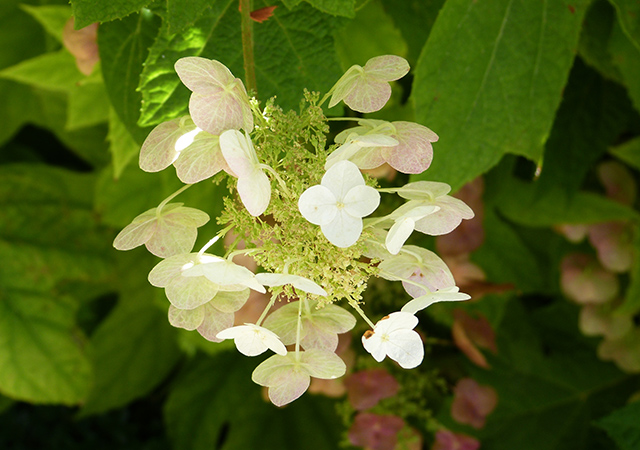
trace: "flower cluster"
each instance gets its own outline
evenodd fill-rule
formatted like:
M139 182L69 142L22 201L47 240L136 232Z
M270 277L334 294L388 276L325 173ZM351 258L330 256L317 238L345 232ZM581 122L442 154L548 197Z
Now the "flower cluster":
M475 214L463 201L449 195L450 187L444 183L417 181L398 187L380 189L375 179L360 171L387 165L404 174L420 174L430 166L437 135L423 125L409 122L391 122L361 118L331 118L358 123L337 135L333 144L327 145L328 122L321 105L328 100L330 109L342 101L353 110L367 114L381 109L391 96L390 81L399 79L410 70L406 60L396 56L382 56L350 69L321 100L319 94L307 92L299 113L284 112L270 100L264 108L248 95L242 83L220 62L197 57L182 58L174 65L179 78L192 91L188 115L159 124L148 136L140 152L140 167L147 172L161 171L172 165L185 186L155 207L135 218L115 239L114 246L123 251L143 245L162 259L149 273L149 283L166 291L170 324L188 330L197 330L205 339L216 342L232 339L240 353L253 357L269 350L274 353L254 370L252 380L268 389L269 399L279 407L296 399L309 388L312 377L329 380L344 376L347 367L337 352L339 335L353 329L357 320L344 306L350 307L372 327L362 336L362 346L379 362L388 357L407 370L419 366L425 354L421 337L416 330L419 311L436 302L465 300L471 297L459 292L448 266L432 251L405 243L414 231L435 237L448 233ZM198 228L210 220L206 213L170 201L189 186L214 177L218 183L226 174L231 195L224 199L223 213L216 219L222 230L197 252L193 252ZM401 283L412 300L374 323L362 310L362 295L371 275ZM272 294L264 311L251 322L235 323L236 313L248 303L251 292L266 293ZM387 215L371 217L381 204L381 194L396 194L407 202ZM228 232L237 236L224 255L207 254L207 250ZM258 274L232 261L235 255L250 256L261 269Z

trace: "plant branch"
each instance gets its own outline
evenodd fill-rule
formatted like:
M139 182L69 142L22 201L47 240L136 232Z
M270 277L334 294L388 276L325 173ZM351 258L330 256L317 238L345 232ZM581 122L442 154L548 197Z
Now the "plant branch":
M257 87L255 73L255 67L253 43L253 24L250 16L251 10L251 0L240 0L241 23L242 37L243 57L244 61L245 81L247 91L251 96L251 93L257 94Z

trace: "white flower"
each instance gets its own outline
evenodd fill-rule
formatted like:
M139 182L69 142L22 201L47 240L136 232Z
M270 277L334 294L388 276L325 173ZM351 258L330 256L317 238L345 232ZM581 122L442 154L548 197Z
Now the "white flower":
M262 170L254 147L248 134L243 134L236 130L227 130L220 135L220 147L223 155L233 175L238 178L237 189L243 204L252 216L259 216L264 212L269 204L271 195L271 187L269 179Z
M300 276L287 274L265 273L256 274L256 280L264 286L280 286L290 284L297 289L313 294L323 296L327 296L326 291L316 283L306 278Z
M363 335L362 340L363 345L366 351L370 353L376 361L381 362L386 356L399 363L400 366L406 369L416 368L422 361L424 356L424 350L422 341L417 332L412 329L418 324L418 319L412 314L405 312L394 312L380 320L375 326L373 331L369 330Z
M398 254L398 253L415 228L417 221L441 209L434 205L421 205L412 208L397 215L398 210L390 215L395 221L389 230L385 242L386 247L391 254Z
M349 161L340 161L331 167L322 178L321 184L310 187L299 198L298 206L301 213L308 221L316 225L320 225L323 233L330 242L338 247L345 248L354 244L360 236L363 227L362 218L370 214L379 206L380 196L376 190L365 184L364 179L356 165Z
M216 336L219 339L234 339L234 342L239 352L247 356L254 356L264 353L268 348L276 353L283 356L287 354L286 348L277 335L271 331L263 327L252 324L245 324L220 331Z
M413 314L435 303L445 301L463 301L471 298L468 294L460 293L457 286L441 289L435 292L420 296L410 301L402 307L401 311L408 313Z

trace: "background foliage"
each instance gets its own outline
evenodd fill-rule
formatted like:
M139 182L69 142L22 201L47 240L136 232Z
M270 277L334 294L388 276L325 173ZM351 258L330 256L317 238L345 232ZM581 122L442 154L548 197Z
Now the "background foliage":
M4 0L0 6L0 398L0 445L4 448L292 449L336 449L350 421L337 415L334 401L312 394L279 411L261 399L260 388L250 383L251 361L168 325L163 292L150 286L145 277L156 261L142 250L119 254L110 246L116 233L138 214L156 205L180 184L171 173L146 174L137 167L138 148L154 124L185 114L189 95L172 68L182 56L201 56L222 61L237 76L243 75L240 18L236 0L124 0L116 2L93 0ZM628 220L637 227L638 211L607 199L595 180L594 167L602 160L616 158L637 171L640 165L640 8L635 0L479 1L471 0L284 0L280 3L255 0L254 8L278 5L271 20L254 24L257 83L261 101L275 95L283 108L297 108L303 88L326 92L348 67L384 53L407 57L413 72L396 85L390 105L374 117L422 122L440 135L431 169L414 178L448 182L456 190L480 175L485 175L484 245L472 256L487 274L487 283L510 283L512 289L457 308L484 313L496 330L498 353L490 356L490 371L471 366L459 352L434 352L432 364L450 384L465 372L498 390L498 406L481 432L451 423L445 397L425 405L446 424L480 439L483 449L634 449L640 441L640 408L626 400L640 388L638 377L596 357L597 338L584 338L578 329L578 308L561 294L559 266L565 253L589 247L570 244L552 230L553 225ZM98 22L99 65L88 77L78 70L75 59L62 44L64 24L73 14L77 28ZM184 202L214 215L225 192L208 182L187 191ZM635 239L635 264L624 282L626 314L640 312L640 239ZM430 312L434 329L422 331L448 340L451 308L443 306ZM393 303L393 292L375 288L375 301ZM432 438L425 422L415 421L428 444ZM213 228L203 228L199 237L205 240Z

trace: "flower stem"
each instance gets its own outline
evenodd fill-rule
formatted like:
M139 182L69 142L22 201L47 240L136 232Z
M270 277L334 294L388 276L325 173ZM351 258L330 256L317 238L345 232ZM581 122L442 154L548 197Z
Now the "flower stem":
M354 308L358 313L373 330L375 328L375 324L368 318L364 312L356 302L355 301L353 302L349 302L350 306Z
M156 216L158 216L159 218L162 208L167 205L166 204L178 195L193 185L191 184L187 184L176 191L169 196L160 203L156 209Z
M269 302L265 308L261 315L255 324L257 326L261 326L261 324L265 318L267 313L272 307L274 304L277 297L278 296L272 294Z
M299 301L298 314L297 326L296 333L295 354L296 362L300 362L300 342L301 338L302 318L302 307L303 297L300 297Z
M257 94L257 88L255 72L255 66L253 42L253 24L250 16L251 10L251 0L240 0L241 21L242 39L245 78L246 88L250 96L252 92Z

